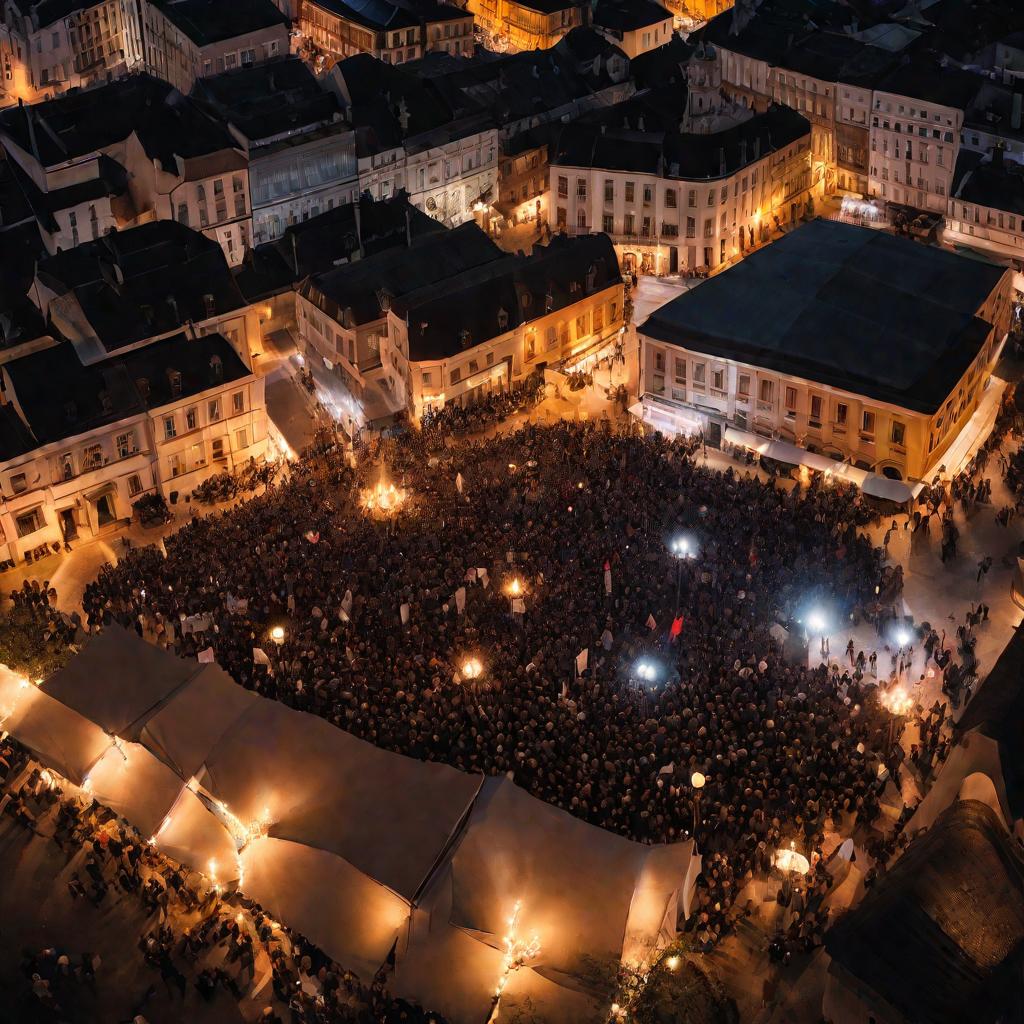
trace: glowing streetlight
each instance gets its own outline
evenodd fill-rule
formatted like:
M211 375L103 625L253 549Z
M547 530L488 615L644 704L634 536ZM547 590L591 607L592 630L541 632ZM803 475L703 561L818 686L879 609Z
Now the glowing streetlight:
M636 662L633 670L636 677L646 682L656 682L659 673L657 663L651 659L643 658Z
M820 635L824 634L827 628L827 620L822 612L816 610L809 613L807 617L807 625L814 635Z
M665 965L669 971L676 971L680 964L680 957L676 955L673 955L666 958Z
M895 634L895 638L900 647L905 647L912 641L912 633L904 627L900 627Z
M693 812L693 832L694 842L696 845L699 822L699 806L702 791L707 781L705 775L699 771L694 771L691 776L691 785L694 791Z
M481 661L475 657L470 657L465 659L461 667L461 671L464 679L469 680L476 680L483 674L483 667Z
M286 635L284 628L281 626L276 626L271 629L270 634L271 639L279 646L284 642Z

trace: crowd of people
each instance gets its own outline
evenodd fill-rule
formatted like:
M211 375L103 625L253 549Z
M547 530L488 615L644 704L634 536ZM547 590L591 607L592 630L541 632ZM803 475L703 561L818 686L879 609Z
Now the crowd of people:
M333 961L320 949L272 918L240 894L224 895L207 880L173 863L110 811L76 791L65 793L58 779L31 761L26 750L9 738L0 749L0 768L6 793L0 808L26 832L50 838L69 860L67 888L71 898L108 911L119 900L137 900L145 910L145 922L136 942L143 962L155 977L133 1004L129 1021L146 1024L146 1008L162 984L170 1000L185 1009L192 988L207 1003L223 988L235 1001L253 992L259 958L269 961L274 999L264 1007L260 1021L270 1024L378 1024L444 1024L441 1017L387 994L383 974L365 983ZM24 1019L53 1022L100 1018L89 1008L109 1005L100 992L105 984L100 956L69 939L68 947L24 948L20 966L25 982L24 1000L8 992L7 1011L25 1010Z
M882 718L856 665L837 673L785 655L770 630L778 622L800 634L802 614L822 602L843 622L871 613L884 578L880 554L857 530L874 515L851 489L817 485L785 492L749 475L711 470L693 459L694 444L614 433L601 427L562 423L445 448L430 432L370 450L354 469L340 453L324 452L291 466L289 478L226 513L194 520L166 542L167 552L136 550L86 588L84 606L90 630L116 620L190 658L212 645L217 661L242 685L312 713L385 748L470 771L507 772L535 795L602 827L647 843L689 836L694 818L692 771L707 775L697 833L703 850L727 865L720 882L706 873L709 935L721 934L732 899L762 850L789 838L812 844L829 826L848 830L877 816L877 740ZM359 495L384 473L410 496L388 523L364 512ZM693 557L675 557L671 541L677 534L691 537ZM637 678L636 664L652 660L661 667L656 682ZM471 655L483 665L480 675L466 680L460 666ZM524 608L518 613L506 591L515 578ZM181 627L198 616L210 625L199 633ZM266 649L269 667L254 662L253 647ZM273 626L284 628L283 643L268 641Z
M514 388L494 391L471 404L463 405L452 401L437 409L424 412L421 422L422 431L439 438L444 435L479 431L495 425L516 414L532 410L544 397L544 374L534 374Z

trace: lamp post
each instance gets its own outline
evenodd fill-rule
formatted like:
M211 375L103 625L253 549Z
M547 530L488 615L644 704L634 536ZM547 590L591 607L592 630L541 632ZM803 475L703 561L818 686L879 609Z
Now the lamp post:
M682 562L686 559L696 557L694 546L688 537L682 536L673 539L669 546L671 552L676 559L677 565L677 584L675 604L675 615L679 612L681 592Z
M819 610L813 610L806 617L807 636L809 645L812 638L816 636L820 639L820 653L823 658L827 656L826 645L826 632L828 628L828 622L823 612Z
M693 833L695 845L697 842L697 835L699 820L699 809L701 793L706 783L706 778L704 774L698 771L694 771L691 776L691 785L694 791L693 810L694 819L693 822Z
M286 637L285 629L281 626L274 626L270 632L270 636L274 643L280 647L283 643Z

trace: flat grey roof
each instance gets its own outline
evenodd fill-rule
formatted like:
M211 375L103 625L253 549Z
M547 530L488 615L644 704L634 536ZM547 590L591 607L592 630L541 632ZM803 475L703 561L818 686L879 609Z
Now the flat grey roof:
M935 413L983 346L992 326L975 314L999 283L1006 270L878 231L819 219L800 228L655 311L639 330L647 337L801 377L923 413Z

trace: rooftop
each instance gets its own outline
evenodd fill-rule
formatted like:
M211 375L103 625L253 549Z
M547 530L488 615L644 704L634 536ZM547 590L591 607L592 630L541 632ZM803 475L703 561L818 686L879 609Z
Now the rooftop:
M646 92L617 105L600 110L564 127L550 156L551 165L601 168L642 173L685 180L709 180L724 177L811 133L809 122L792 108L776 105L714 135L680 131L681 118L685 115L687 93L680 86Z
M271 0L232 0L226 3L221 0L150 0L172 23L194 43L200 47L277 26L287 35L291 22Z
M157 335L174 331L190 321L199 322L247 306L218 243L174 221L157 221L122 232L115 232L45 259L38 267L39 280L60 295L73 291L85 318L107 353Z
M952 196L961 201L1017 215L1024 215L1024 167L1014 161L1002 159L1001 155L994 160L976 161L961 160L958 156Z
M921 1024L951 1024L968 1020L980 1024L1019 1019L1022 1009L1021 971L1024 966L1024 862L1019 847L991 808L977 801L961 801L951 806L927 831L915 838L901 858L875 883L858 906L839 919L826 935L826 948L834 963L904 1016Z
M221 334L209 334L193 339L180 333L119 357L83 366L73 345L59 344L6 363L4 369L9 375L22 412L38 444L45 444L81 433L172 402L245 377L250 373L229 343ZM180 391L173 391L169 371L177 371L181 376ZM220 374L215 373L210 361L220 360Z
M403 247L423 235L446 232L442 224L408 203L407 194L403 192L380 202L363 195L356 204L342 204L313 218L288 227L282 237L257 247L243 266L237 277L242 292L252 301L285 291L311 274L322 273L337 265L368 258L393 247Z
M966 111L986 80L970 72L940 68L930 62L917 60L901 65L875 85L878 91L898 96L903 96Z
M505 254L472 221L448 231L426 234L413 240L412 247L388 250L375 256L316 275L303 285L300 293L340 322L346 310L356 324L374 321L384 317L380 298L401 296L493 261L505 258Z
M148 156L159 160L162 166L175 169L175 155L190 159L237 146L225 128L167 83L147 74L138 74L91 89L71 92L52 100L27 106L9 108L0 113L0 138L10 138L24 153L35 154L43 166L52 167L99 152L122 142L136 132Z
M931 415L939 408L983 346L991 327L975 313L999 284L1005 269L875 231L820 219L802 227L657 310L639 330L648 337L791 374Z
M221 117L228 121L252 143L295 132L303 132L341 118L341 108L335 95L322 89L306 62L296 56L269 61L197 80L192 92L192 97L208 105Z
M395 310L406 317L409 327L410 360L425 361L449 359L468 347L482 343L621 282L617 258L610 240L603 233L576 237L555 236L547 246L535 246L532 256L507 256L410 292L394 301Z
M617 32L633 31L673 19L673 13L654 0L612 0L599 0L593 11L592 20L595 26Z

